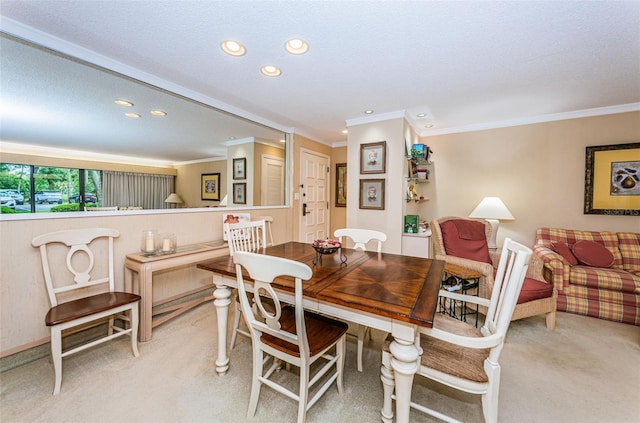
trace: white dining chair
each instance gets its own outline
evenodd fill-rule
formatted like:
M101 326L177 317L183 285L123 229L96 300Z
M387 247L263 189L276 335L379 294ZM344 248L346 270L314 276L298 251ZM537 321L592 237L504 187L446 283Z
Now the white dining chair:
M347 324L321 315L305 311L303 307L303 280L311 279L312 269L303 263L278 257L248 252L237 251L234 255L239 295L243 312L251 334L253 355L252 384L247 416L251 417L255 415L261 388L263 384L299 402L297 422L301 423L305 421L307 412L335 381L339 393L343 394L343 377ZM282 306L272 285L273 280L281 276L295 277L294 306ZM297 393L276 382L271 376L280 369L282 361L299 368L299 389ZM246 269L253 282L253 291L262 293L254 296L259 320L254 315L241 269ZM313 397L309 398L309 389L319 381L323 381ZM273 311L269 311L262 303L267 296L275 306ZM318 361L318 366L313 366Z
M235 252L240 251L248 251L252 252L266 247L267 243L266 238L266 224L265 220L252 221L235 223L224 223L224 229L227 234L230 256L234 256ZM234 348L238 333L239 334L250 337L250 333L240 328L240 323L242 312L238 295L236 295L236 299L234 313L233 329L230 341L230 349Z
M275 245L273 237L272 230L273 217L265 215L266 216L258 216L257 215L256 220L263 220L265 221L266 229L268 237L268 241L267 246L271 246Z
M490 299L441 290L438 295L454 300L483 305L488 308L484 324L480 329L444 314L436 314L432 328L421 328L419 341L422 355L417 375L424 377L458 390L482 396L481 404L485 422L493 423L498 421L498 399L501 368L499 362L500 355L532 253L531 249L508 238L504 242ZM382 415L384 421L393 421L392 403L394 387L390 347L394 337L389 335L383 345L382 364L382 376L384 396ZM411 407L444 421L458 421L437 411L411 401Z
M115 338L125 335L131 336L131 347L134 357L139 355L137 344L139 304L141 297L135 294L115 291L113 240L120 235L117 230L104 228L90 228L59 231L36 236L32 241L32 245L40 250L44 280L51 307L45 317L45 324L51 328L51 349L55 373L54 396L60 392L62 377L62 358ZM101 338L63 350L62 345L63 330L72 329L87 329L101 323L108 318L108 332ZM125 326L121 327L114 324L115 319L124 320Z
M376 252L380 253L382 250L382 243L387 240L387 235L382 232L373 230L353 228L342 228L334 231L334 237L338 237L343 247L346 247L345 240L344 238L350 238L354 244L354 249L360 249L367 252L367 244L371 242L376 244ZM367 335L371 338L371 330L369 327L359 324L357 330L357 368L359 372L363 372L363 358L364 340Z

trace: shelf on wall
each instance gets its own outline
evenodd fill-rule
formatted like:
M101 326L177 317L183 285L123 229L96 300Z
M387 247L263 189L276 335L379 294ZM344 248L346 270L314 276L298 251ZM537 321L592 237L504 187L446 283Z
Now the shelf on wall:
M405 200L407 203L412 202L418 203L425 202L429 200L428 198L421 199L417 199L407 198Z

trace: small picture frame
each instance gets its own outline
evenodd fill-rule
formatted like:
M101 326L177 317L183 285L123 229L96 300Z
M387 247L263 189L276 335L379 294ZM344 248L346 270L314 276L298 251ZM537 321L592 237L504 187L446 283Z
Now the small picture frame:
M360 170L360 174L369 174L386 173L386 141L371 143L361 144Z
M220 201L220 173L209 173L207 174L201 174L201 199L205 200Z
M238 204L246 204L246 183L233 183L233 203Z
M385 179L360 179L360 189L359 196L360 200L359 205L359 209L381 210L385 210Z
M234 159L233 160L233 179L235 180L239 180L246 179L246 158L236 158Z
M335 207L346 207L347 201L347 163L337 163L336 166L336 196Z

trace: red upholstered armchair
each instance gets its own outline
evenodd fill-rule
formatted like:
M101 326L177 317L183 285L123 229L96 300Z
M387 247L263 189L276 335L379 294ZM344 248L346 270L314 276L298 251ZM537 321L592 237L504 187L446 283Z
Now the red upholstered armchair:
M487 242L491 234L491 225L484 220L450 216L430 221L435 258L478 272L482 274L479 285L479 296L490 299L496 269L499 259L499 253L490 253ZM545 313L547 329L553 330L555 326L556 307L558 294L551 284L547 283L544 279L542 274L543 262L534 256L530 262L526 277L511 320L516 320ZM480 308L480 313L486 313L486 309Z

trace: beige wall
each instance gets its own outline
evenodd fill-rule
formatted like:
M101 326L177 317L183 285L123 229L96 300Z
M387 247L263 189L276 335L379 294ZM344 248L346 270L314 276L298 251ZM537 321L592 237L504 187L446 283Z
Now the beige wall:
M393 253L400 254L403 219L404 185L405 149L404 145L405 123L403 117L379 122L357 125L349 127L347 154L347 167L349 188L347 194L347 227L370 229L381 231L387 234L387 240L383 246L383 251ZM386 140L386 173L360 175L360 145L368 143L378 142ZM385 210L359 210L359 185L361 179L385 179Z
M175 183L175 192L180 195L184 202L183 207L209 207L218 205L220 201L201 200L201 175L211 173L220 173L220 200L222 200L227 193L227 162L224 158L223 160L194 163L176 166L177 171L177 175Z
M450 215L467 216L484 196L499 196L515 216L515 220L501 222L498 234L498 246L506 236L533 246L536 228L544 226L590 230L631 231L640 232L640 217L593 215L583 214L585 166L585 147L634 142L640 141L640 112L633 112L512 127L422 138L433 149L434 173L433 180L428 188L431 199L425 213L427 219Z
M222 239L222 225L223 215L234 209L212 209L199 209L80 213L55 213L56 218L44 218L36 215L3 217L0 221L0 239L12 241L0 248L0 356L5 356L48 341L48 329L44 324L44 318L49 306L43 279L38 249L31 247L31 239L37 235L54 231L73 228L106 227L118 229L121 233L114 246L116 273L116 288L123 289L125 255L138 252L140 248L141 233L142 229L156 229L161 233L175 233L179 246L200 242ZM194 267L187 267L154 275L154 300L168 298L179 292L212 283L211 275ZM274 219L272 227L275 243L291 241L291 211L288 207L262 209L235 209L239 212L249 212L253 216L271 215Z

